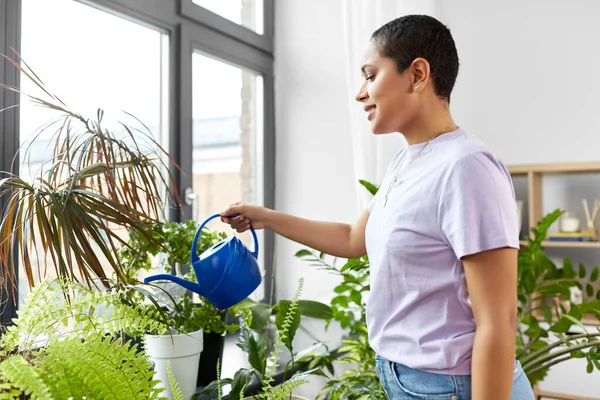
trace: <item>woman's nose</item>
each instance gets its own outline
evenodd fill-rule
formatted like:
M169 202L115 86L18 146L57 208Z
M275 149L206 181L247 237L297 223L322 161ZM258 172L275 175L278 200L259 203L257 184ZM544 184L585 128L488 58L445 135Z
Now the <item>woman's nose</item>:
M359 102L364 102L368 97L365 84L363 84L359 89L359 90L355 97L355 100Z

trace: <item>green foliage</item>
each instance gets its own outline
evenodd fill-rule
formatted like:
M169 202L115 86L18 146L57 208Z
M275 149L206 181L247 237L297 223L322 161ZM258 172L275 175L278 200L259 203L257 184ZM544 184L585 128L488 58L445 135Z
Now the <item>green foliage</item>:
M310 368L318 367L327 369L333 377L335 371L332 363L339 358L340 362L350 364L339 379L330 379L319 394L317 398L334 399L350 398L355 399L387 399L376 372L376 356L368 341L368 332L366 322L366 306L365 299L370 291L370 264L367 256L347 260L344 265L338 268L336 261L328 262L326 254L307 249L297 251L296 256L303 259L319 269L341 277L341 282L334 288L335 296L331 301L332 316L328 320L328 325L333 321L338 322L342 328L347 329L348 335L343 341L342 347L334 354L327 352L323 354L315 352L308 353L303 359ZM376 185L364 180L358 182L367 189L371 194L375 195L379 189Z
M169 387L170 387L173 398L173 400L184 400L184 396L174 375L171 365L169 361L167 361L167 373L169 381Z
M22 355L14 355L0 363L0 371L3 379L7 381L34 400L52 400L52 396L50 390L42 379L42 371L38 368L29 364Z
M379 188L379 187L365 180L359 180L359 183L363 186L373 195L374 195L378 192Z
M270 400L283 399L283 397L275 397L278 395L290 394L283 391L274 392L271 383L279 365L278 363L279 357L282 352L282 347L285 346L292 352L292 343L293 337L300 323L300 315L298 311L298 301L303 288L304 282L302 277L299 282L297 290L292 301L288 303L286 302L284 306L281 305L278 313L276 323L279 333L278 338L272 351L267 363L267 367L265 373L262 378L263 392L259 397L264 400Z
M30 179L6 173L8 177L0 180L0 194L6 201L0 213L0 266L4 284L13 280L15 271L24 270L29 286L33 287L41 274L43 280L48 270L59 278L75 280L91 285L95 277L104 283L108 278L104 272L108 268L114 271L119 282L125 282L125 277L117 256L117 246L123 243L116 229L120 227L129 229L144 237L149 221L158 220L165 209L164 194L172 179L167 161L169 156L154 138L150 130L132 115L127 114L139 128L120 123L125 135L117 135L105 128L104 111L99 109L96 116L90 118L74 111L47 90L34 72L25 64L4 56L5 61L9 62L45 94L41 97L33 97L21 92L22 98L27 98L35 104L56 113L53 119L32 135L34 143L40 137L46 140L50 137L50 158ZM30 142L19 151L25 161L37 147ZM0 83L0 87L14 92L19 90ZM12 257L15 248L21 257ZM47 268L41 268L43 262Z
M162 260L164 268L169 272L173 265L188 265L190 261L191 249L198 225L193 219L182 222L156 222L151 224L145 235L141 235L137 232L130 230L128 243L119 249L119 257L130 283L137 283L137 273L142 270L149 270L152 263L151 256L156 256L160 253L164 253L168 256ZM213 246L227 237L226 233L213 231L204 228L198 240L197 251L201 253ZM193 269L186 278L195 281Z
M135 303L129 304L122 299L128 294L124 289L115 289L110 292L90 289L76 283L57 280L48 280L33 289L22 309L17 312L18 316L13 322L13 326L8 326L6 332L0 339L0 348L4 349L23 348L33 348L38 337L57 338L60 332L70 332L82 338L99 334L119 335L129 330L167 332L168 326L157 311L150 308L140 307Z
M129 284L138 284L137 275L140 270L149 270L152 265L152 258L162 252L167 255L162 261L162 265L167 272L171 272L172 266L177 265L181 266L189 264L192 244L198 224L190 219L184 222L153 223L147 235L143 236L130 231L128 244L119 248L119 256ZM150 305L146 303L144 307L159 309L170 327L178 332L189 333L202 329L205 333L212 333L221 334L227 331L234 331L238 329L238 325L229 325L225 323L226 310L219 310L204 297L199 296L200 302L194 302L189 292L177 300L169 293L158 285L149 285L161 295L169 300L159 305L156 295L147 290L136 288L142 296L133 295L129 300L143 304L145 298L151 301ZM222 232L213 232L205 228L200 235L197 246L197 251L201 253L226 238L226 234ZM181 278L194 282L196 278L192 268ZM155 334L158 332L149 332Z
M587 358L587 371L592 372L595 368L600 369L600 332L588 332L582 321L583 315L594 315L600 318L600 302L597 298L600 292L595 284L598 278L598 267L594 267L585 286L586 296L581 304L571 304L567 307L570 297L571 288L585 289L582 282L589 275L585 265L579 264L576 270L568 258L564 258L562 268L558 268L542 250L542 244L551 225L557 221L563 211L557 210L543 217L532 231L532 237L527 239L527 246L520 251L518 266L518 296L519 300L517 334L517 356L530 380L534 384L544 378L552 366L572 358ZM575 325L583 334L570 334Z
M342 355L339 361L350 364L339 379L330 379L317 398L334 399L350 398L359 399L387 399L375 370L376 363L375 354L368 341L368 332L366 322L366 307L365 298L370 290L369 280L370 274L370 264L367 256L355 259L348 259L344 265L338 267L335 259L329 264L325 254L306 249L300 251L295 254L319 269L341 276L341 281L334 289L336 295L331 301L332 317L328 322L336 321L348 332L348 336L343 341L343 346L336 352ZM303 361L308 363L309 368L319 367L328 369L331 375L334 375L333 362L337 356L329 352L322 354L313 352L305 356Z
M14 323L0 339L0 381L36 399L98 398L107 399L159 399L160 390L155 388L157 381L152 379L154 374L147 356L121 337L125 328L146 329L166 329L157 317L143 309L132 307L121 301L122 292L118 289L110 292L93 290L76 283L57 280L44 282L32 291ZM43 348L36 341L44 337Z
M301 316L324 319L330 318L332 314L331 310L327 305L314 301L299 300L304 281L301 280L293 300L282 300L273 306L254 302L248 298L230 310L240 317L241 323L237 345L247 354L250 367L237 370L232 379L226 378L212 382L203 390L202 394L209 394L222 385L231 385L229 399L238 400L244 396L247 388L254 381L259 382L261 386L258 397L264 399L282 399L289 395L293 390L305 382L308 375L321 375L320 369L314 368L304 372L297 372L287 379L280 385L272 387L273 376L280 370L280 356L286 347L292 358L283 370L287 372L298 361L302 361L304 357L322 344L318 343L296 354L292 345L293 339L300 325ZM276 339L271 345L271 334L278 334ZM270 317L275 312L275 323L273 324Z

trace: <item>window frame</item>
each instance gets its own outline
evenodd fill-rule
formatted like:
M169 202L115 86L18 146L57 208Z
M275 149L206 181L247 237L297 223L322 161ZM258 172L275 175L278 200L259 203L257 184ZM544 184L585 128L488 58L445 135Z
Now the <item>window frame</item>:
M275 197L275 150L273 46L274 0L264 0L264 34L260 35L197 5L190 0L74 0L164 31L169 35L169 138L168 149L175 162L185 171L191 171L192 115L192 52L197 49L215 57L263 74L264 90L264 136L263 161L263 197L265 206L273 208ZM20 53L21 21L21 10L22 0L0 0L0 54L11 55L13 49ZM0 112L0 171L10 171L20 143L18 107ZM272 232L265 231L263 248L265 275L264 279L265 301L271 301L273 274L274 236ZM16 87L20 87L20 73L6 60L0 58L0 82ZM2 323L6 325L16 316L17 305L14 304L10 286L8 291L2 291ZM183 202L186 187L191 187L191 177L186 176L173 166L172 172ZM19 103L18 93L0 89L0 110ZM173 221L179 221L191 214L191 207L184 204L180 210L174 209L168 217ZM11 169L18 173L18 165ZM4 200L0 197L0 210Z

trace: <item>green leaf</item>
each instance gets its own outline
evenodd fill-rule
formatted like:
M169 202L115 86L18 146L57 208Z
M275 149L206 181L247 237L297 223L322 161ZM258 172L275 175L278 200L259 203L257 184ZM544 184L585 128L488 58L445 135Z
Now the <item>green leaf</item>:
M349 304L348 297L346 296L337 296L333 298L331 302L332 305L336 305L338 304L342 307L347 308Z
M552 322L552 311L549 305L543 304L541 308L544 316L544 320L549 324L553 323Z
M358 305L361 305L362 303L362 296L360 292L355 290L353 290L350 295L351 300Z
M231 384L231 389L229 397L232 400L239 400L241 392L250 384L254 371L251 369L242 368L237 370L234 376L233 380Z
M535 289L536 285L534 273L532 270L528 270L523 273L523 275L521 278L521 283L524 289L527 294L532 294Z
M587 365L586 370L588 374L592 373L594 370L594 366L592 362L588 360L588 361Z
M296 251L295 257L299 257L299 258L308 256L312 256L313 255L311 251L306 249L304 249L297 252Z
M572 264L571 260L567 258L565 258L563 264L563 269L564 277L568 279L571 279L575 278L576 274Z
M585 266L581 263L579 263L579 278L581 278L582 279L586 277L587 273Z
M365 180L359 180L359 183L363 186L373 195L374 195L378 192L379 188L375 185Z
M282 341L291 352L292 350L292 343L296 332L300 324L301 318L300 312L296 311L293 315L293 319L291 324L285 336ZM292 302L288 300L280 300L277 306L276 325L279 331L281 331L285 320L289 313Z
M333 315L331 307L323 303L315 301L309 300L298 300L298 307L301 315L305 317L321 319L326 320L333 318Z
M266 327L269 323L272 312L272 307L266 304L262 303L258 303L250 309L252 314L250 328L257 331L262 329Z
M240 335L236 344L245 352L248 354L248 360L251 366L263 375L266 368L267 350L267 346L258 333L250 330L249 328L241 328Z
M598 279L600 272L600 268L597 266L595 266L591 274L590 279L591 282L596 282L597 278Z
M592 285L588 283L586 286L586 293L588 297L592 297L594 294L594 289Z
M334 292L340 294L338 293L342 293L346 291L351 290L351 288L349 285L345 284L340 284L342 285L339 285L334 288Z
M204 387L202 391L197 394L201 395L209 395L214 391L215 391L219 388L232 383L232 379L230 378L221 378L223 379L213 381L210 383L205 387Z
M567 315L563 315L558 322L554 323L549 329L551 331L557 333L567 333L573 324L573 321L569 318L567 318Z

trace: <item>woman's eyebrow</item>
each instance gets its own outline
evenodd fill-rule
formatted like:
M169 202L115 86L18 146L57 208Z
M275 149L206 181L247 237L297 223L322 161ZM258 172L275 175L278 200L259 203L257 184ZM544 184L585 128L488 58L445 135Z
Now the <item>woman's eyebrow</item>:
M374 67L373 65L369 64L365 64L361 67L361 71L364 75L366 72L366 68L373 67Z

